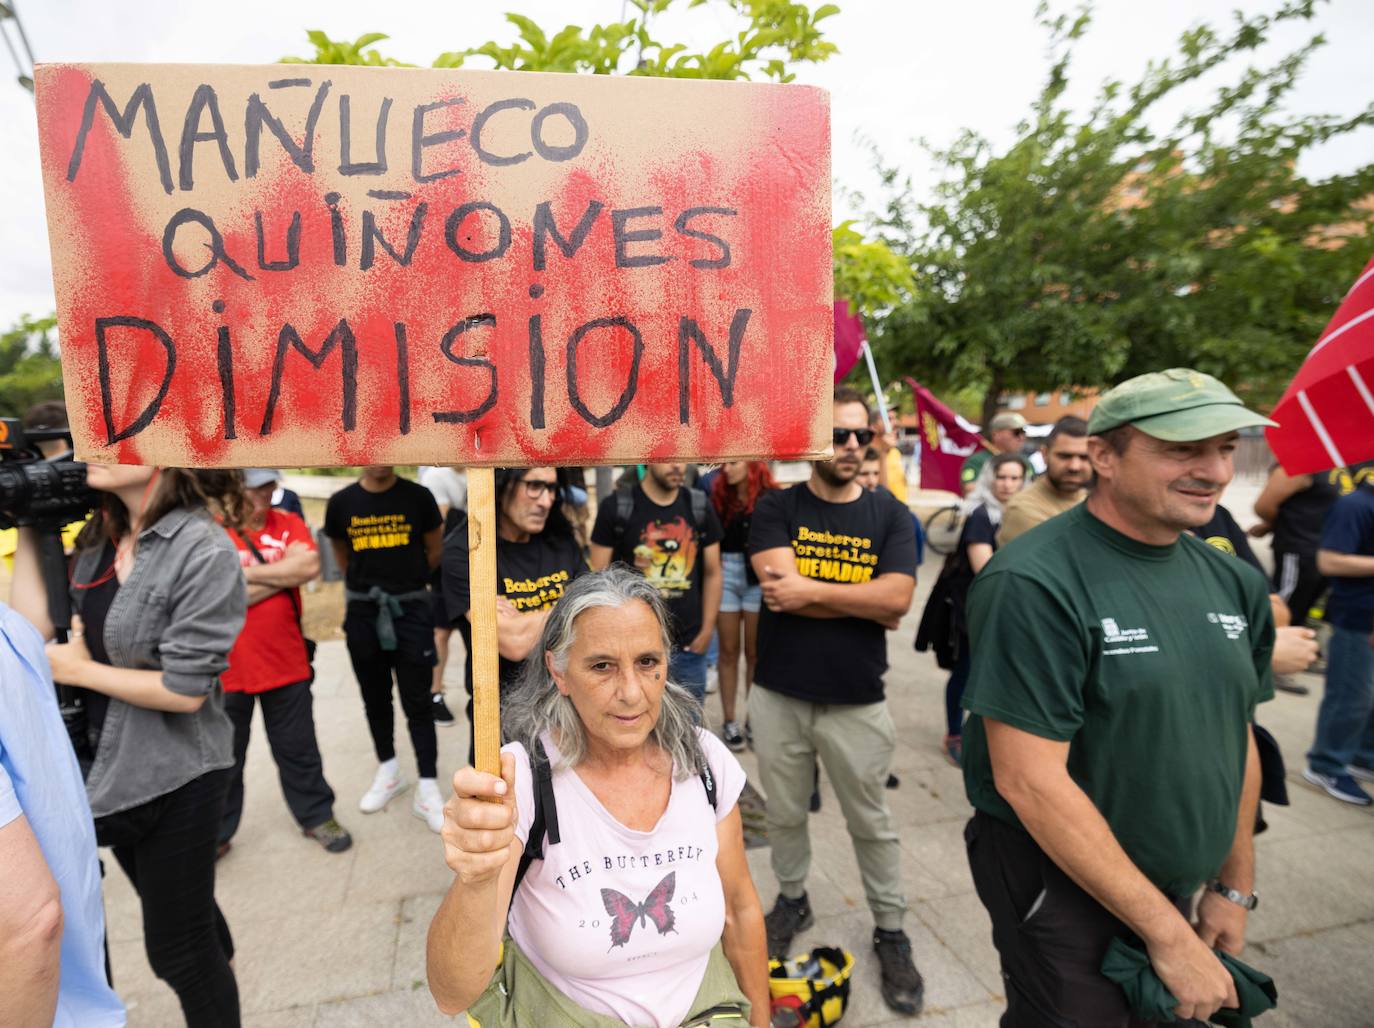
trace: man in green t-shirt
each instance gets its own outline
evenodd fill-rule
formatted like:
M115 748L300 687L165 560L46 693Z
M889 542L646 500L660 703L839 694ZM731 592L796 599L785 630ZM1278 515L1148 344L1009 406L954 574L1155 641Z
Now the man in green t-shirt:
M987 427L991 448L980 447L967 457L961 466L960 479L964 495L970 494L987 461L996 454L1019 452L1025 441L1027 423L1024 417L1014 412L1001 412L991 419ZM1034 474L1034 469L1029 460L1023 456L1022 460L1028 477Z
M1275 631L1263 575L1186 532L1209 521L1231 476L1238 428L1271 423L1248 409L1218 380L1183 368L1132 378L1101 397L1089 424L1089 454L1098 482L1087 501L1000 549L975 581L967 601L973 661L964 704L971 714L964 736L965 785L976 813L965 831L977 893L990 913L1009 998L1005 1027L1054 1023L1134 1026L1122 990L1099 972L1110 939L1133 934L1143 940L1155 971L1178 1002L1177 1017L1201 1019L1237 1002L1233 981L1211 947L1237 953L1243 945L1247 911L1255 906L1252 833L1261 775L1251 727L1255 706L1273 696L1269 666ZM1194 927L1187 916L1191 895L1206 882Z

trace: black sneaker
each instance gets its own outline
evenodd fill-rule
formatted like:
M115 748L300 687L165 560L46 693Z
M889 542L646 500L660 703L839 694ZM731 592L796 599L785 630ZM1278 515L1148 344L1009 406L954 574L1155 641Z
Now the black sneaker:
M725 721L722 727L721 733L722 739L728 748L733 752L742 752L745 748L745 738L739 724L734 721Z
M456 721L455 717L447 707L442 693L436 693L432 695L433 719L436 725L445 727L452 726Z
M351 835L333 817L318 826L303 830L304 835L320 844L328 853L341 853L350 848L353 842Z
M774 907L765 917L769 957L780 959L787 959L795 935L813 926L815 921L808 899L805 895L796 901L779 894Z
M884 1000L893 1011L909 1016L917 1015L922 1008L924 995L924 980L914 965L911 943L904 931L886 931L874 928L873 945L881 966L881 991Z
M809 812L816 813L821 810L821 796L818 789L811 794L809 801Z

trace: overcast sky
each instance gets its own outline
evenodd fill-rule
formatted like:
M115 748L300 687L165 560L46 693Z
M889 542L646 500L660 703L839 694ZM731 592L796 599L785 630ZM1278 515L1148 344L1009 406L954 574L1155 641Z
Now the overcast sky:
M833 169L841 186L874 195L876 183L862 139L873 140L889 159L913 170L919 191L933 183L913 141L919 137L945 144L967 126L1003 144L1041 86L1046 68L1045 38L1033 21L1034 0L840 0L841 14L823 23L841 52L825 65L801 69L797 79L832 91ZM38 61L89 61L266 63L286 54L307 54L306 28L321 28L337 39L380 30L393 37L380 46L391 56L426 66L438 52L515 38L501 12L516 9L548 28L618 20L624 0L451 0L447 3L361 0L243 0L217 5L176 0L15 0ZM0 134L6 157L0 173L0 327L23 313L45 313L54 308L31 95L16 86L8 56L0 52ZM1178 34L1200 19L1224 26L1239 0L1102 0L1090 35L1079 45L1071 100L1086 106L1104 77L1136 81L1149 59L1173 54ZM1292 48L1318 28L1329 38L1292 98L1295 111L1351 114L1374 97L1374 1L1339 0L1321 7L1315 26L1286 27L1264 53L1271 57ZM722 3L663 20L659 37L709 46L737 30L738 22ZM1313 156L1301 169L1310 176L1330 174L1374 160L1374 132L1367 132ZM1203 102L1197 90L1162 115ZM836 219L853 212L837 197Z

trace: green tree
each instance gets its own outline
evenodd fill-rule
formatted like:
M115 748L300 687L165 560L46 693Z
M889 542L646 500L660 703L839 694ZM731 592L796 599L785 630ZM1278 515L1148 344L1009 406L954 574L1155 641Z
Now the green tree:
M0 416L19 417L33 404L42 401L63 398L60 362L54 337L56 318L52 315L41 318L34 318L26 315L8 329L0 333Z
M946 387L980 386L984 419L992 414L1001 391L1100 386L1143 371L1185 364L1217 375L1261 403L1276 398L1365 261L1374 217L1374 164L1315 181L1298 174L1297 162L1310 148L1374 122L1374 104L1349 117L1291 115L1283 104L1308 60L1324 41L1320 34L1270 67L1247 67L1232 81L1214 87L1209 101L1158 133L1149 124L1159 103L1234 58L1249 58L1282 22L1313 19L1315 0L1291 0L1270 15L1238 15L1227 33L1202 24L1182 35L1177 56L1151 63L1139 83L1105 82L1088 113L1076 116L1064 103L1072 55L1090 26L1090 11L1051 17L1042 3L1037 17L1050 35L1052 59L1045 85L1010 145L1000 152L978 133L967 129L947 148L930 150L944 173L931 201L918 203L896 169L882 168L891 198L881 220L886 238L910 255L921 289L880 325L874 349L889 362Z
M793 65L822 62L838 51L834 44L826 40L818 23L840 12L838 7L829 3L811 10L807 4L780 0L719 0L734 10L743 24L737 33L705 52L694 52L685 44L658 40L650 29L654 18L672 7L701 8L707 0L630 0L631 14L626 20L586 28L570 24L551 35L524 14L508 13L505 18L516 28L518 39L507 46L492 40L473 47L441 53L432 63L435 68L458 68L474 57L488 58L496 68L505 70L610 74L733 80L760 77L781 82L793 80ZM388 37L381 33L368 33L352 43L332 40L321 31L307 33L317 52L309 58L287 57L284 61L302 63L390 65L400 64L367 47Z
M500 70L609 74L729 80L763 78L784 83L794 80L796 65L823 62L838 51L824 36L820 22L840 12L838 7L828 3L811 10L807 4L780 0L717 0L733 9L742 24L738 32L705 52L656 38L653 18L677 4L679 0L631 0L631 14L626 20L589 28L570 24L551 34L525 15L509 12L505 18L517 30L517 41L506 45L491 40L474 47L442 53L432 62L436 68L462 67L469 58L486 58ZM913 282L909 263L880 240L865 238L850 220L834 228L835 295L852 300L867 318L879 315L910 298ZM399 63L368 47L387 38L383 33L369 33L352 42L334 40L322 31L310 31L307 36L317 51L309 58L283 58L287 61L332 64L394 65ZM687 10L703 6L707 0L685 0Z

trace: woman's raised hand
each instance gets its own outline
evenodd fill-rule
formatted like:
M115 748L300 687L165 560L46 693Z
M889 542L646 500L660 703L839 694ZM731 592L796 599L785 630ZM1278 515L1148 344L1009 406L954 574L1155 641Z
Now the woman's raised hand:
M508 752L501 755L501 777L478 771L469 765L456 772L453 779L453 794L445 805L442 833L446 863L466 885L478 885L496 882L514 847L519 848L514 832L517 813L515 799L515 757Z

